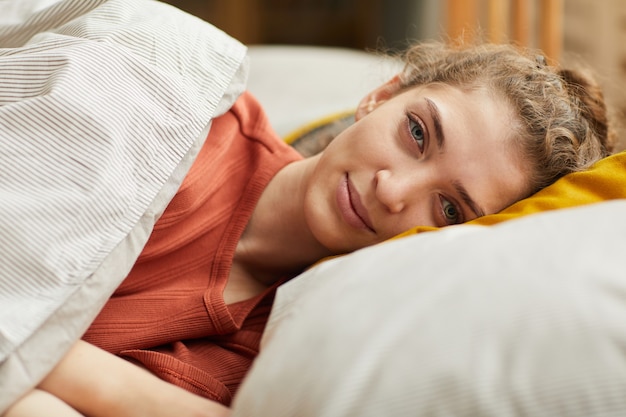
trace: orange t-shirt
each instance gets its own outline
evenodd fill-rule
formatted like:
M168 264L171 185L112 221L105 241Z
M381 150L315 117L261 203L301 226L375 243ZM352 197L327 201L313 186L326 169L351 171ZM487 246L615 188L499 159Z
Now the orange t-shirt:
M302 157L274 133L262 109L250 94L244 93L228 113L214 120L207 140L177 193L157 223L149 240L129 275L112 296L84 336L85 340L108 351L139 363L160 377L195 393L228 405L258 351L260 339L273 301L274 287L251 299L229 305L225 304L222 294L226 284L237 243L263 190L279 169Z

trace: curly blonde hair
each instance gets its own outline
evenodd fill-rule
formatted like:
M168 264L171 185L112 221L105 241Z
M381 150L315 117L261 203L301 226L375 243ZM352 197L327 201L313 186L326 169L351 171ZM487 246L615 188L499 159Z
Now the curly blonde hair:
M598 160L610 154L613 148L615 137L609 118L601 89L591 75L580 70L564 69L547 65L544 58L535 51L508 45L485 44L475 45L448 44L437 42L428 42L414 45L403 53L404 68L400 76L401 91L416 85L441 82L460 88L472 88L485 87L504 98L513 108L518 120L514 144L522 155L523 165L528 172L530 193L536 192L568 173L583 170Z

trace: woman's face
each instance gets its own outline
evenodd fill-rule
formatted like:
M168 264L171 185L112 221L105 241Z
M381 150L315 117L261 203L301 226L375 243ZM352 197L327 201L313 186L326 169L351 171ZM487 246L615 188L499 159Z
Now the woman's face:
M445 84L432 84L413 88L384 101L381 94L371 111L334 139L320 156L307 187L305 201L305 215L308 226L317 240L330 250L337 253L354 250L383 241L416 226L444 226L466 222L482 215L495 213L525 196L528 188L525 174L520 167L521 160L510 143L515 119L511 107L504 101L482 89L465 91Z

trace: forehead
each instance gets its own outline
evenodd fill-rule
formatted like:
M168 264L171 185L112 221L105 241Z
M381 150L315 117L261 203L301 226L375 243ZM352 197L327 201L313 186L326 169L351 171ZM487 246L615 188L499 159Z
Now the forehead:
M435 129L433 116L437 118L442 133L445 138L443 148L438 152L441 168L446 171L451 180L462 183L471 197L488 213L497 212L526 195L529 181L523 166L522 156L514 145L517 121L512 106L502 97L485 88L460 88L443 84L430 84L425 86L417 87L406 92L407 106L415 106L421 109L426 116L425 122L432 133Z

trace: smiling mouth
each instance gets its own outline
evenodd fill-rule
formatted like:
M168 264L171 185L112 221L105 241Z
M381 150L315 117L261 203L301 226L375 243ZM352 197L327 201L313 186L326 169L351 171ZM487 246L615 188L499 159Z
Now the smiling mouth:
M358 193L349 179L347 173L337 190L337 201L342 214L347 223L356 228L365 230L376 233L367 214L367 210L362 203Z

